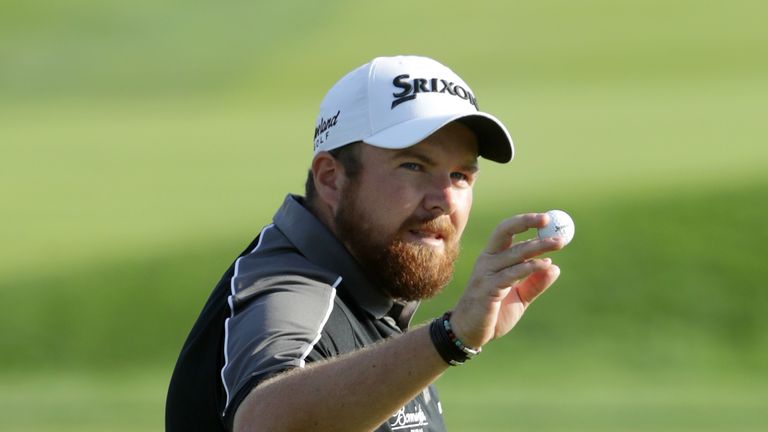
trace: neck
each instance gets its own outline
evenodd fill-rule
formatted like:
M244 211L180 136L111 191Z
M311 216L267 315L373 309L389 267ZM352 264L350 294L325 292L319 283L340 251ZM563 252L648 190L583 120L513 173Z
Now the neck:
M303 205L315 216L338 238L338 233L334 221L333 212L330 206L316 199L312 200L304 200Z

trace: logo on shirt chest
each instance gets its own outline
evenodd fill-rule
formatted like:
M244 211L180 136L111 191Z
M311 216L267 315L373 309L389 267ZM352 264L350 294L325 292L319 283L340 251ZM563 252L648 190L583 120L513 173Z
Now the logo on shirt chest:
M412 406L404 406L391 417L389 421L389 425L393 431L398 430L404 430L413 428L417 428L429 425L426 414L424 412L420 404L417 403Z

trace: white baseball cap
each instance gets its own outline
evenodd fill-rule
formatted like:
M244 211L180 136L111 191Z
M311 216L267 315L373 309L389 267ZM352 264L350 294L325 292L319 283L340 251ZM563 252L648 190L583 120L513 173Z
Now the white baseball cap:
M478 109L476 97L467 84L451 70L433 59L417 56L397 56L393 57L379 57L347 74L330 89L321 103L314 136L314 152L328 151L359 141L381 148L400 149L415 145L448 123L458 120L467 125L478 137L480 157L502 163L510 161L514 155L513 142L505 126L495 117Z

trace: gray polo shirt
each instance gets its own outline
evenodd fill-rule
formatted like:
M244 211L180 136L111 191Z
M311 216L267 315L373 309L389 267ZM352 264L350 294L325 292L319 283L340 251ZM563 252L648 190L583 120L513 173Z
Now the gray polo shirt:
M189 412L219 407L217 417L230 430L234 412L253 387L265 379L287 370L356 350L402 332L406 328L416 308L416 303L401 304L386 296L371 283L357 262L329 230L301 204L301 197L289 195L273 218L273 223L265 227L256 239L233 264L214 291L184 346L171 382L166 410L166 430L181 430L186 426L203 424L205 420L190 420ZM396 413L376 431L445 431L440 402L435 389L431 385ZM204 388L213 386L211 381L194 384L203 379L197 374L216 374L220 388L205 393ZM209 351L219 348L220 355L214 357ZM187 389L196 389L191 396Z

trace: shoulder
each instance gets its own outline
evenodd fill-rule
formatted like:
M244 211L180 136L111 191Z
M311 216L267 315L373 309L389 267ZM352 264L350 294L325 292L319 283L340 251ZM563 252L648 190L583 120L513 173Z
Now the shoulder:
M291 274L268 276L257 280L235 293L230 299L233 315L238 320L247 320L249 332L255 328L268 333L282 329L302 333L314 334L323 327L333 309L336 298L336 287L341 280L338 276L336 281L330 283L301 275Z
M233 273L230 280L230 293L236 305L241 305L260 295L283 293L297 295L303 294L311 298L335 288L341 282L341 276L335 272L317 265L306 259L275 225L268 225L261 232L255 245L251 251L247 251L235 261Z

